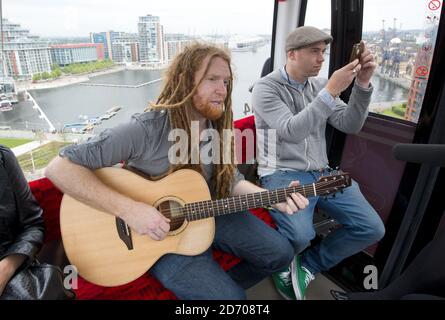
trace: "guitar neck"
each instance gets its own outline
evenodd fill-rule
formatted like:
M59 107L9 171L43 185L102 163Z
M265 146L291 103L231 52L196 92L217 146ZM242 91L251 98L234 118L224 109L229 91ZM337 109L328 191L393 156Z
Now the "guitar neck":
M183 209L188 221L193 221L221 215L229 214L255 208L267 207L280 202L285 202L288 196L293 193L299 193L307 197L316 196L320 187L320 183L314 183L301 186L278 189L274 190L240 195L218 200L212 200L190 203L186 205Z

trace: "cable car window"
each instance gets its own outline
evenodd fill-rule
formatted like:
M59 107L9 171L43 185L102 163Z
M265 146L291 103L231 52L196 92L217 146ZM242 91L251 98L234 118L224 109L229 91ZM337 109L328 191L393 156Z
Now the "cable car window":
M378 64L372 80L375 87L370 107L370 111L391 117L403 119L417 123L421 109L432 60L439 22L442 2L427 0L398 0L392 1L380 0L364 1L363 38L375 56Z
M229 37L229 48L231 49L233 70L235 76L232 96L233 108L233 118L236 120L254 113L250 104L251 96L249 89L260 77L264 62L271 56L271 40L272 28L274 5L274 1L261 1L249 0L243 2L243 8L251 8L245 12L244 23L251 26L244 30L240 30L238 34L234 34ZM259 24L254 21L262 21ZM232 6L236 8L236 3Z
M91 3L63 1L38 3L30 0L17 1L2 1L4 67L0 69L0 142L16 149L20 161L28 179L37 179L43 175L43 169L65 144L84 141L91 135L96 135L106 129L129 120L131 115L143 111L150 101L155 101L162 87L162 74L175 55L185 46L195 40L212 42L228 48L232 54L232 62L235 79L232 95L234 119L238 119L252 114L249 89L260 76L263 65L271 53L271 39L274 1L232 0L218 3L204 0L189 1L169 0L149 4L132 0L123 9L121 0L98 0Z
M331 34L331 2L324 0L308 0L307 5L304 25L313 26L318 28L324 31L329 34ZM325 55L325 60L319 74L320 77L328 78L330 50L330 46L328 46Z

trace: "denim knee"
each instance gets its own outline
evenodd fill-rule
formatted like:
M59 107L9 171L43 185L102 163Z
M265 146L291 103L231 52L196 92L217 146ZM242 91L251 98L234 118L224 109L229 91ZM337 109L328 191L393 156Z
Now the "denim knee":
M311 226L312 230L311 232L305 231L307 232L299 232L299 230L293 230L292 234L287 235L289 236L289 240L292 246L293 246L294 254L298 254L308 247L311 243L315 236L315 232Z
M227 275L227 278L219 276L219 273L208 273L198 280L200 274L190 276L187 272L179 272L168 278L167 278L161 272L159 275L155 275L165 288L172 291L180 300L246 300L246 294L244 289L237 284ZM221 273L225 273L221 268Z
M267 271L272 274L273 273L280 271L288 267L292 260L294 256L294 249L288 240L283 237L283 239L282 243L280 243L278 249L277 247L276 253L269 262L268 265L268 270Z
M207 296L203 299L210 300L246 300L247 298L245 291L240 287L236 288L236 289L231 286L226 287L228 288L220 287L216 290L211 291L207 290L203 290L207 292Z
M360 226L357 230L360 235L361 239L367 239L370 243L374 243L381 240L384 237L385 233L385 227L382 221L379 216L374 217L376 218L371 219L365 224Z
M379 217L370 227L369 229L370 233L370 237L376 242L381 240L384 237L385 233L385 227L383 223Z
M181 300L245 300L247 299L245 291L241 287L233 285L230 283L220 283L216 286L210 283L207 287L204 282L199 288L195 288L196 292L192 292L185 287L177 288L173 288L165 287L168 289L173 291L177 297Z
M297 254L309 246L312 240L315 236L315 231L313 227L312 219L297 219L286 217L284 213L277 212L275 211L271 211L271 214L275 222L278 226L278 232L288 240L293 248L294 253L298 253ZM297 215L302 213L296 213Z

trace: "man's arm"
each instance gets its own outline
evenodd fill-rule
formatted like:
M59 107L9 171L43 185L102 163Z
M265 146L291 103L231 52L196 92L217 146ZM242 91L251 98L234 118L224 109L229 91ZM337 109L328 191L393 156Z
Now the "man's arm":
M7 256L0 260L0 296L1 296L7 284L13 276L18 268L21 266L26 259L26 256L21 254L14 254Z
M319 126L323 123L326 122L332 111L318 96L307 106L297 114L293 115L283 99L279 95L277 91L268 83L265 78L255 85L252 95L252 103L254 110L255 116L260 118L272 129L276 130L278 136L287 141L298 143L304 140L314 128Z
M121 217L127 208L132 206L134 201L122 195L108 187L99 180L90 169L74 163L68 159L58 156L50 162L45 171L45 175L63 192L86 204L107 212L119 217Z
M42 210L34 197L23 173L16 157L10 149L2 147L0 149L2 162L0 161L1 179L5 178L5 181L9 189L12 190L15 201L14 209L10 211L6 210L5 214L9 214L12 219L10 223L15 220L16 226L13 232L13 241L5 249L0 256L0 260L12 255L18 255L26 257L26 261L25 266L33 261L43 242L44 234L44 223L42 215ZM2 230L8 232L8 230Z
M271 128L277 130L277 133L282 139L296 143L302 142L310 133L315 128L324 124L334 111L338 111L335 104L328 104L321 94L324 93L331 97L332 100L349 86L356 74L353 70L360 70L359 60L357 59L334 72L323 90L319 92L317 96L299 112L293 115L286 104L267 79L263 79L254 86L252 97L252 103L255 114L259 116ZM345 105L343 102L343 110Z
M164 238L169 230L169 219L166 218L153 207L141 202L137 202L115 191L104 184L97 178L91 170L82 166L76 164L67 159L59 156L52 160L46 169L45 174L61 191L88 205L95 207L101 210L112 214L122 219L133 229L140 234L146 234L155 240L160 240Z
M360 44L363 52L360 57L360 67L357 71L357 76L355 82L347 107L343 103L337 106L334 112L328 119L329 123L337 129L346 133L358 133L362 128L368 114L368 108L371 100L371 96L373 89L370 85L370 81L376 66L373 55L371 53L365 46L364 42L362 40Z
M333 112L328 119L328 123L337 129L347 134L356 134L361 130L368 114L368 107L371 99L372 87L367 89L363 88L356 82L353 88L347 106L340 98L336 99L336 106Z
M287 198L287 202L281 202L272 206L282 212L284 212L288 214L292 214L307 207L309 203L307 199L298 193L292 193L290 197ZM241 180L234 186L233 191L233 196L246 194L267 191L269 190L264 189L255 185L250 182L245 180ZM289 186L299 186L299 181L292 181Z

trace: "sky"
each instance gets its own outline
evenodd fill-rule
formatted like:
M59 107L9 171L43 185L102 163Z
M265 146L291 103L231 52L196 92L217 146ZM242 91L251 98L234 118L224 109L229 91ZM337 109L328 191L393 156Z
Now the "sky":
M401 24L402 29L423 29L428 9L427 10L428 3L432 0L364 0L363 31L377 31L382 29L382 20L385 20L385 30L389 27L393 27L394 18L397 18L396 23L396 29L399 29ZM331 0L308 0L307 10L305 24L330 29L331 14L330 16Z
M3 16L29 30L33 34L43 37L88 37L90 32L96 32L112 30L116 31L137 32L138 17L148 14L160 16L165 33L182 33L191 35L212 34L271 34L274 0L3 0ZM382 28L382 19L386 20L385 27L393 26L393 18L397 18L396 26L405 29L422 28L425 20L427 3L432 0L365 0L364 31L374 31ZM322 28L330 28L330 0L308 0L308 8L306 23Z
M30 29L32 33L43 37L64 36L88 36L90 32L96 32L112 30L116 31L137 32L138 17L150 14L160 16L161 23L164 27L164 33L181 33L193 35L204 34L236 34L271 34L274 4L272 0L122 0L3 0L3 16L13 22L19 23L25 28Z

